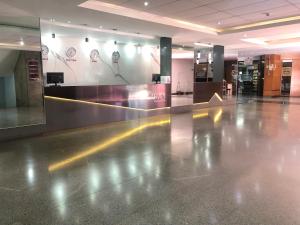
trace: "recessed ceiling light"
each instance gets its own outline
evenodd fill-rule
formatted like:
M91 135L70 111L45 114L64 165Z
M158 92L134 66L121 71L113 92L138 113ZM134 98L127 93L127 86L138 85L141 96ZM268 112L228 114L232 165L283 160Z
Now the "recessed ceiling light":
M99 26L99 29L102 29L103 27L104 26Z
M243 35L245 38L249 36L246 34Z
M218 25L221 25L223 23L220 21L218 21Z
M24 46L24 41L22 39L20 42L21 47L22 46Z
M72 21L67 21L68 24L72 23L70 22Z
M149 2L145 1L144 4L144 6L148 6L149 4Z

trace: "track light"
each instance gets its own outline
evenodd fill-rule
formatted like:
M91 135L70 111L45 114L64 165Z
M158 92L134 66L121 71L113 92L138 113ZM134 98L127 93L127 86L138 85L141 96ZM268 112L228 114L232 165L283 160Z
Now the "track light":
M89 42L89 38L87 36L85 39L85 42Z
M55 33L52 33L52 38L55 38L56 37Z

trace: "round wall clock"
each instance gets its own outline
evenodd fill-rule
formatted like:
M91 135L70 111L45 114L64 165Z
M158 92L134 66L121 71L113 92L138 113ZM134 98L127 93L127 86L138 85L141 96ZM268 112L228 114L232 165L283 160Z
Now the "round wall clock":
M120 58L120 53L118 51L114 51L112 54L112 59L113 63L118 63Z

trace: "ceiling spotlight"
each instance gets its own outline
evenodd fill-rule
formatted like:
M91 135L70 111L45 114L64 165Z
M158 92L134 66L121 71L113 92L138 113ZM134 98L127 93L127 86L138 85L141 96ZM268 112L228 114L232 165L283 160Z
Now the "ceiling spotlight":
M50 19L51 22L55 22L55 19L53 18Z
M223 23L220 21L219 20L217 24L220 25Z
M99 26L99 29L102 29L103 27L104 26Z
M89 38L87 36L85 39L85 42L89 42Z
M149 2L145 1L144 4L144 6L148 6L149 4Z
M52 33L52 38L55 38L56 37L55 33Z
M68 24L71 24L71 21L67 21Z
M23 40L21 40L20 43L21 46L25 46L23 45L25 44Z

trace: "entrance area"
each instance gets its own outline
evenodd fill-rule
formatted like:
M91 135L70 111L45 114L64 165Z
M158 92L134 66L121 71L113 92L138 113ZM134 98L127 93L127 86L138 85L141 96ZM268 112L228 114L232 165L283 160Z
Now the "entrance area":
M173 48L172 53L172 107L189 105L193 105L194 79L194 52L193 48Z

